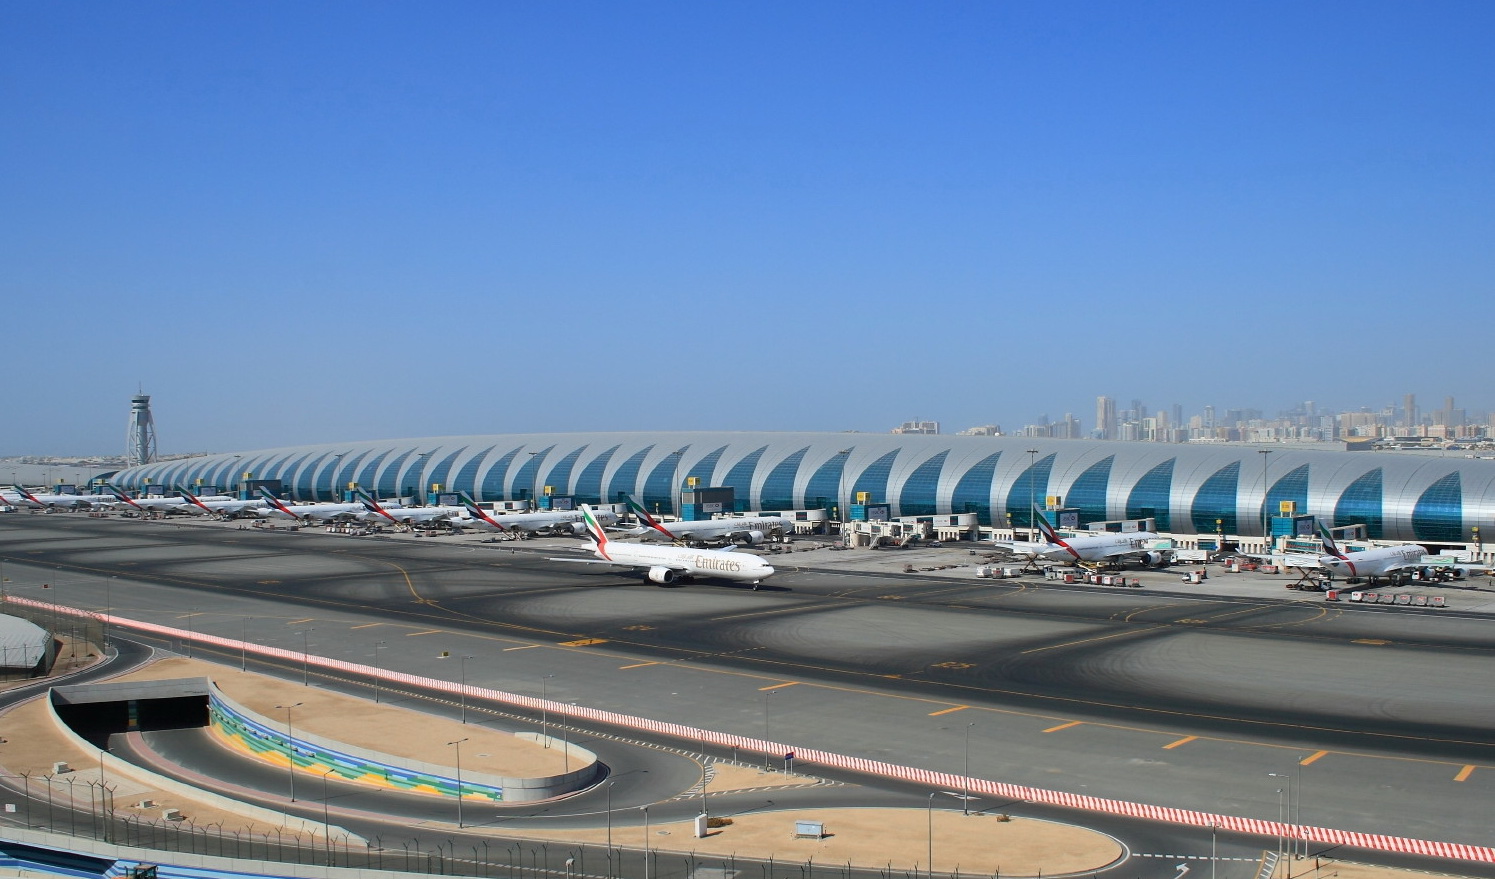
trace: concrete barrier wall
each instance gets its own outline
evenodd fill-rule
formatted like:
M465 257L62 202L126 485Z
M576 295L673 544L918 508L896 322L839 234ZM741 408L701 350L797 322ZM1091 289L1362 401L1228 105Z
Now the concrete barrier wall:
M83 751L98 753L106 772L132 779L139 783L262 823L320 837L324 831L324 823L306 819L239 801L154 772L122 759L107 751L102 751L72 730L57 713L52 700L47 698L48 715L59 733ZM362 844L367 844L363 838L342 827L331 825L326 830Z
M540 710L694 742L780 756L794 751L798 765L819 765L928 785L939 789L968 791L998 797L1102 813L1273 837L1280 836L1327 844L1495 864L1495 848L1277 822L1088 796L943 773L696 728L526 696L389 671L325 657L310 657L309 661L329 670L379 678L418 687L505 703L529 710ZM157 624L110 617L110 623L170 638L185 639L298 663L303 662L303 653L190 632ZM50 603L12 597L8 599L29 606L51 609ZM91 616L87 611L58 607L60 612Z
M281 761L293 760L298 767L332 770L347 781L371 783L406 790L450 796L457 796L458 781L455 768L408 759L357 747L308 733L297 733L293 724L289 728L236 703L213 683L210 710L214 726L221 734L257 754ZM565 774L532 778L512 778L476 772L461 772L460 787L463 796L484 798L494 802L524 802L550 798L585 787L598 773L596 754L574 745L566 752L579 768ZM517 737L543 744L541 737L519 733Z

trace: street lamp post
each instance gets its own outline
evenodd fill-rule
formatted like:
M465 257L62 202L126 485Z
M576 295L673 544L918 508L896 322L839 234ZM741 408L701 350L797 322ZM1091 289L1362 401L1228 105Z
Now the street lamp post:
M544 747L549 748L548 723L548 680L555 676L552 674L547 674L542 676L542 735L545 740Z
M294 765L295 757L294 735L292 724L292 712L294 708L302 706L302 701L288 705L278 705L274 708L286 710L287 738L287 751L290 786L290 802L296 802Z
M933 825L933 812L932 805L936 793L932 792L928 795L927 810L927 873L928 879L933 879L933 856L934 848Z
M1263 550L1270 553L1269 516L1267 505L1269 491L1268 476L1268 459L1273 450L1265 449L1259 449L1258 453L1262 456L1263 472L1263 494L1261 519L1263 540L1266 548Z
M616 782L609 780L606 790L606 809L607 813L606 830L607 857L608 863L608 879L613 876L613 862L614 852L612 840L612 790Z
M1030 542L1036 542L1036 524L1033 510L1036 505L1036 456L1040 450L1031 448L1025 451L1030 455L1030 467L1027 473L1027 477L1029 484L1029 506L1026 516L1029 520Z
M1276 792L1278 796L1279 813L1278 818L1278 829L1277 850L1278 861L1280 862L1283 852L1283 846L1284 838L1283 834L1284 812L1284 788L1277 788Z
M464 825L463 808L463 788L461 774L460 745L470 739L462 738L445 744L455 747L456 761L457 808L457 822L460 830Z
M309 633L315 628L309 628L302 631L303 641L303 686L309 686Z
M1217 854L1217 832L1219 824L1211 823L1211 879L1217 879L1217 865L1218 861Z
M963 762L963 815L969 815L970 784L969 754L970 750L970 737L971 729L977 724L973 721L967 723L965 728Z
M332 852L330 834L330 825L328 803L328 786L327 782L328 776L337 769L333 767L322 773L322 786L324 813L324 844L330 864L332 857Z
M538 457L542 452L537 451L532 451L527 453L530 457L530 462L532 465L532 472L529 502L530 511L539 510L537 495L538 481L538 469L540 461Z
M641 807L644 817L644 862L643 879L649 879L650 875L650 864L649 860L650 850L648 804Z
M387 642L380 640L374 644L374 663L375 669L374 682L375 700L377 705L381 700L381 690L382 668L380 661L380 650Z
M1286 788L1286 809L1284 821L1292 822L1295 784L1292 775L1284 773L1268 773L1269 777L1273 777L1282 780ZM1289 837L1292 841L1292 854L1296 856L1296 840L1295 835L1290 834ZM1298 791L1299 797L1302 791Z
M461 670L460 675L461 723L467 724L467 696L465 664L468 659L475 658L471 655L464 655L460 657L460 666Z
M247 627L248 617L241 617L241 672L247 671Z
M769 771L769 749L767 745L770 740L770 723L769 698L777 692L776 690L769 690L764 692L763 697L763 724L765 748L764 749L764 765L765 771Z

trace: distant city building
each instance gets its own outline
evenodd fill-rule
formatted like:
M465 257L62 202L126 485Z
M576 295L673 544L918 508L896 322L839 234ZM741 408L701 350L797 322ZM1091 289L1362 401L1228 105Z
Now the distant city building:
M1118 439L1117 432L1117 413L1115 400L1107 396L1098 396L1096 403L1096 438L1106 440Z
M957 436L1001 436L1002 432L999 425L991 424L972 427L957 432Z
M894 434L919 435L938 435L940 431L939 421L916 421L905 422L890 432Z

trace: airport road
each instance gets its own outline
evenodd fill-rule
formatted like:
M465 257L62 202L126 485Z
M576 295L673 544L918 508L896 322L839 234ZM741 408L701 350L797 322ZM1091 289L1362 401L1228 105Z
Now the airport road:
M1495 646L1490 619L1472 615L1378 614L1308 602L1232 599L1066 589L1041 580L988 582L787 569L761 589L703 584L664 589L609 570L544 561L578 544L559 540L545 546L372 539L54 515L0 518L0 551L13 592L147 620L410 672L456 680L464 654L468 683L904 764L988 778L1103 796L1275 820L1290 797L1301 823L1479 844L1495 841L1484 817L1495 783L1495 700L1490 699Z

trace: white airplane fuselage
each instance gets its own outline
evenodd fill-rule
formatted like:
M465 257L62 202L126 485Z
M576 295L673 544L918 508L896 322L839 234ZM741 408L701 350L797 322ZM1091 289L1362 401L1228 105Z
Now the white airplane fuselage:
M782 517L745 517L659 523L660 527L669 532L667 536L654 527L643 525L628 531L628 535L653 540L675 540L689 542L702 542L744 539L751 543L757 543L770 535L793 533L794 522Z
M1053 543L1034 543L1031 550L1018 543L1003 543L1019 553L1029 554L1035 559L1073 563L1097 563L1121 559L1129 555L1148 553L1148 544L1158 540L1160 535L1152 532L1129 532L1124 533L1064 538L1064 545Z
M575 533L585 533L582 511L567 511L523 513L488 516L504 530L529 533L540 531L569 531ZM484 518L471 516L463 509L463 517L459 519L454 517L453 521L462 526L495 530L494 525ZM607 510L594 510L593 515L602 525L614 525L617 521L617 515Z
M604 545L593 549L593 554L600 559L624 565L632 565L647 569L647 576L652 582L671 583L677 576L708 577L743 582L757 583L774 574L775 570L760 557L747 553L695 549L665 545L625 543L610 540Z
M1319 564L1333 576L1373 578L1386 576L1396 571L1417 566L1428 554L1425 547L1415 544L1405 544L1397 546L1373 549L1357 552L1346 553L1346 558L1326 554L1319 558Z

